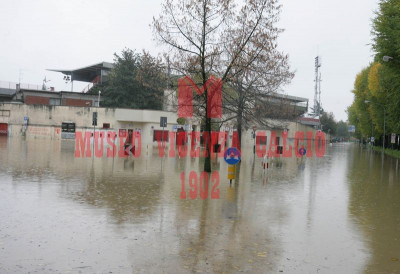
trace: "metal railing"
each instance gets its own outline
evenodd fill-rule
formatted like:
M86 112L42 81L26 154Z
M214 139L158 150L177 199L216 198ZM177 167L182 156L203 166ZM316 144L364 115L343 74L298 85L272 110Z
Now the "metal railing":
M4 81L0 81L0 88L4 88L17 90L18 83L14 82ZM42 90L42 85L32 84L22 83L18 85L20 85L20 89L41 90ZM48 90L50 90L50 88L45 89Z

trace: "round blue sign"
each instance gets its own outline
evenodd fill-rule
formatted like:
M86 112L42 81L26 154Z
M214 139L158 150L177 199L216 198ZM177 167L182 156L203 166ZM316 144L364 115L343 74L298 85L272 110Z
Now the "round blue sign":
M227 163L231 165L234 165L240 162L241 158L241 151L236 148L228 148L225 152L224 154L224 158Z
M299 150L299 154L302 156L306 155L306 151L307 152L305 148L300 148Z

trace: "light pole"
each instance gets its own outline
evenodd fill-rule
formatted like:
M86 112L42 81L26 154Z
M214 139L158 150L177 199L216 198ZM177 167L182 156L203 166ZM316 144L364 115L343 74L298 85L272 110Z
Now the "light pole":
M384 62L389 62L392 58L393 60L393 57L387 56L383 56L383 58L382 58Z
M384 105L379 103L368 101L370 100L365 100L366 105L367 104L370 103L381 106L383 108L384 112L384 126L383 141L383 153L385 149L385 124L386 124L385 119L386 113L386 109Z
M101 92L99 89L98 96L98 107L100 107L100 98Z

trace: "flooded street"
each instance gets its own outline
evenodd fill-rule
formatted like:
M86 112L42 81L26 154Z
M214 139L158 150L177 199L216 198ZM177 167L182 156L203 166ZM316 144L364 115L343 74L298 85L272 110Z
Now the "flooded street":
M150 152L144 147L140 158L74 158L74 141L6 138L0 138L0 273L7 273L191 273L233 273L237 272L262 273L400 273L400 186L398 161L352 144L336 144L327 147L325 158L295 159L274 159L267 176L263 176L260 158L254 158L251 147L242 149L242 163L237 169L237 179L230 185L227 179L227 165L223 158L212 158L213 170L219 171L219 199L189 199L189 175L191 171L201 171L203 163L197 158L160 158L156 149ZM181 173L185 171L186 199L181 199ZM209 192L216 185L210 179Z

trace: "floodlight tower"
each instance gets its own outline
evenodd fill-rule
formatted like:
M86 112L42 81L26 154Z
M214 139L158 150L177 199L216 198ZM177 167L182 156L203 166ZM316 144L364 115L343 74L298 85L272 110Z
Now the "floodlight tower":
M319 70L319 69L321 66L321 59L318 55L315 59L315 86L314 105L314 111L313 116L319 118L321 113L321 102L320 98L321 94L321 74Z

